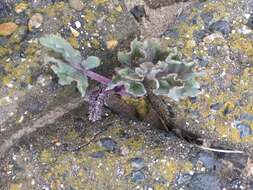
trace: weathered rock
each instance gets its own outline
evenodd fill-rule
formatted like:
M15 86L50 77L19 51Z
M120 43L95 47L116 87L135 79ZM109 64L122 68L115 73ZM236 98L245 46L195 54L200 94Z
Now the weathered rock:
M185 2L189 0L144 0L146 4L150 7L155 9L160 7L172 5L172 4L180 2Z
M61 33L66 40L77 42L75 47L80 47L80 50L83 55L97 55L102 59L104 64L98 71L110 76L116 66L117 66L115 50L130 43L130 41L138 35L138 30L136 22L123 7L123 4L117 1L86 1L87 9L84 10L81 17L79 13L69 7L68 3L61 2L49 3L46 7L37 6L33 9L28 8L27 12L31 11L36 13L31 18L29 22L29 29L39 27L45 34L38 32L27 32L26 26L20 25L17 29L10 37L4 37L4 47L0 47L0 58L1 72L0 79L1 83L0 88L0 144L8 138L6 134L10 134L13 127L9 126L18 125L21 127L14 130L16 130L31 124L34 118L37 118L45 113L55 105L64 105L72 97L79 96L73 84L64 88L57 84L57 80L48 66L44 64L45 51L38 43L37 38L49 33ZM111 49L106 49L106 42L111 40L117 41L120 45ZM74 38L69 30L69 24L81 33L78 38ZM84 135L85 132L80 125L73 129ZM43 25L41 18L42 14L44 18ZM68 40L70 35L73 40ZM99 20L99 18L104 18L108 18ZM36 16L35 20L31 19ZM27 102L30 98L32 100Z
M250 105L253 103L253 81L251 75L253 54L252 37L252 33L244 33L245 24L249 20L243 16L245 11L250 12L250 10L246 10L242 7L248 7L249 1L233 2L229 0L219 1L212 0L200 3L184 14L186 19L183 21L179 20L170 28L176 28L179 33L177 40L169 39L167 43L176 45L186 58L198 62L197 68L205 72L206 76L198 79L202 87L202 93L193 101L189 98L178 103L178 117L186 120L186 125L179 125L184 129L210 142L217 142L212 145L217 146L225 145L233 149L245 149L246 152L252 152L247 149L253 146L252 141L253 137L251 132L253 124L251 120L242 119L241 115L252 115L252 109ZM192 18L197 18L197 24L193 25L191 23ZM229 2L232 4L225 7L224 2ZM195 46L192 46L192 41L196 41ZM238 128L238 123L244 124ZM207 26L211 31L206 30ZM232 58L233 55L238 58ZM205 15L213 15L211 16L203 16Z

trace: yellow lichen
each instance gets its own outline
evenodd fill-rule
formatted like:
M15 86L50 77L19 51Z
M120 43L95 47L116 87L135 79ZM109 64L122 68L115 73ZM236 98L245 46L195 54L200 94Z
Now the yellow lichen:
M23 2L21 3L19 3L19 4L15 6L15 11L16 13L20 13L27 9L28 8L28 4Z
M10 189L11 190L21 190L22 188L22 184L11 184Z
M140 119L144 119L147 114L149 111L148 105L147 104L144 98L135 99L127 97L123 97L123 100L128 104L134 106L140 118Z
M231 47L235 49L235 50L239 50L240 52L244 53L249 57L253 58L253 45L252 40L248 39L245 37L241 35L235 34L231 36Z
M96 20L97 17L95 13L93 12L95 11L90 10L86 10L85 12L84 19L87 21L85 22L91 23Z
M92 46L92 47L97 49L100 48L100 41L98 39L94 38L90 41L90 42Z
M109 1L107 0L93 0L96 5L102 5L107 3Z
M46 149L42 151L40 155L40 160L44 163L48 163L52 162L53 159L52 152L53 151L47 150Z
M192 171L193 167L192 163L188 161L172 160L167 161L163 160L161 160L155 164L154 167L155 171L158 172L158 171L162 173L159 174L162 175L168 182L172 182L179 173L190 173L188 172Z
M79 44L77 38L76 38L72 36L72 38L71 36L68 40L69 42L73 47L78 49L79 48Z

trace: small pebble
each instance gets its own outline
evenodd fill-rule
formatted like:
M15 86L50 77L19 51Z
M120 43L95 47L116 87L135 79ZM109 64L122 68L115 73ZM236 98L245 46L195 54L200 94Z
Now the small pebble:
M224 36L228 36L228 35L231 31L232 29L230 25L227 21L221 20L218 21L214 23L210 26L210 30L213 32L218 31L216 32L221 32Z
M138 22L141 22L142 18L147 16L145 10L144 5L136 5L138 6L134 6L130 11L130 12Z
M11 22L6 22L8 23L4 23L0 24L0 36L8 36L12 34L17 28L18 27L15 23Z
M91 152L90 157L95 158L103 158L105 154L104 152L100 151L96 152L92 153Z
M76 20L75 25L78 30L81 26L81 23L78 21L77 22Z
M80 34L78 31L71 27L70 26L70 30L74 37L78 37Z
M251 29L253 29L253 15L251 15L248 19L247 26Z
M0 37L0 46L2 46L6 45L7 41L7 38L5 37Z
M28 27L31 32L33 29L37 29L40 28L43 22L43 15L39 13L35 13L30 19L28 23Z
M69 0L69 3L70 7L78 11L81 11L84 7L84 5L82 1L80 0Z
M135 157L137 158L132 158L130 161L132 166L134 170L139 170L143 168L144 166L144 160L141 158L139 158Z
M103 147L108 151L115 151L117 147L117 142L112 139L108 137L106 137L101 139L100 138L100 143L102 146Z
M107 49L114 49L116 46L117 48L118 42L117 40L111 40L106 42Z
M240 138L243 138L252 134L252 131L250 126L246 124L240 123L241 124L237 124L236 127L239 131L240 133Z
M136 183L141 182L145 180L145 176L143 172L141 171L136 171L132 172L132 173L131 177L132 181Z
M210 109L214 110L218 110L222 108L223 104L219 103L215 103L210 105Z

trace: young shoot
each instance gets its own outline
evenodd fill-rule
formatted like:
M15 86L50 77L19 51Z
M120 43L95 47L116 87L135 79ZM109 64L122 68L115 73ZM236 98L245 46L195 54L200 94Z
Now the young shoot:
M73 82L76 82L77 88L83 97L88 96L89 110L89 119L93 121L101 119L102 109L107 97L114 93L124 96L131 96L135 98L141 97L146 95L148 89L144 86L144 81L155 83L154 88L152 91L155 95L160 95L169 97L176 101L188 96L193 97L197 95L200 91L200 87L198 83L195 79L200 74L193 71L194 65L195 64L183 62L180 54L176 50L170 51L166 48L162 48L158 39L148 39L143 42L141 42L136 39L131 43L131 50L128 52L118 52L118 59L121 64L122 62L122 67L116 69L116 74L112 78L112 80L93 71L93 70L102 64L101 60L95 56L90 56L84 59L82 57L80 52L72 47L65 39L57 35L49 35L39 39L40 43L46 47L61 55L63 59L59 59L48 56L44 59L48 63L52 63L51 68L58 77L60 85L69 85ZM102 86L100 89L91 91L90 93L87 93L89 82L88 78L99 82Z

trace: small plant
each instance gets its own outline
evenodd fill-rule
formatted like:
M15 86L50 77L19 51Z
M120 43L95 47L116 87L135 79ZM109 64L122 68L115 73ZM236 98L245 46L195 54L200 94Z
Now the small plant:
M194 65L195 64L182 62L182 57L175 49L169 52L168 48L162 48L158 39L149 39L143 42L141 42L136 39L131 43L131 50L128 52L118 52L118 59L123 66L122 68L116 68L116 76L113 76L112 80L94 72L93 70L102 64L99 58L94 56L90 56L85 59L82 59L80 52L72 47L68 42L61 37L56 35L50 35L45 37L40 38L40 43L44 46L60 54L63 59L57 59L53 57L47 56L45 61L54 63L51 67L59 79L59 84L64 85L68 85L73 82L77 82L77 87L83 98L87 95L88 82L88 78L95 80L103 85L100 89L91 91L88 95L89 105L89 119L93 121L101 119L102 109L107 97L114 93L124 96L130 96L136 98L145 96L148 90L144 84L151 82L155 83L152 93L169 97L176 101L188 96L193 97L197 95L200 91L200 87L198 83L195 79L200 74L193 71Z

